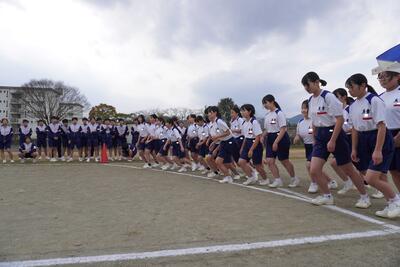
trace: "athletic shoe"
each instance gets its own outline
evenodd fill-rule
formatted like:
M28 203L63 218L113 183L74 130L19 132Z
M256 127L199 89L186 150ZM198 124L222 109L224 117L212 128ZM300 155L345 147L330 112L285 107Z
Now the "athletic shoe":
M52 158L51 157L50 162L57 162L57 159L56 158Z
M145 169L151 168L151 165L147 163L146 162L143 166L144 170Z
M207 174L208 179L209 178L213 178L217 176L217 174L215 172L211 171Z
M12 158L10 161L10 163L14 163L15 162Z
M228 183L232 184L233 182L232 177L231 176L228 176L224 177L224 179L219 181L219 183Z
M258 180L253 177L247 177L247 179L244 183L243 181L243 185L247 185L245 186L255 184L257 181Z
M99 158L96 157L95 160L95 162L99 162Z
M38 159L39 160L43 159L42 158L41 155Z
M88 157L86 161L89 162L90 162L90 156L89 159Z
M357 202L355 205L355 207L365 209L370 207L371 205L370 199L369 197L365 198L361 197Z
M199 171L203 171L207 169L202 165L200 165L197 170Z
M4 160L2 161L4 165L7 161L5 160Z
M46 156L46 158L45 156L46 160L50 160L50 157Z
M325 196L324 196L319 196L316 198L312 199L311 203L315 205L333 205L334 203L332 195L331 197Z
M311 182L309 187L308 189L308 193L317 193L318 191L318 184L313 182Z
M376 189L375 188L375 192L370 196L375 199L380 199L384 198L384 197L383 193Z
M400 200L396 200L398 201L394 201L389 204L388 215L389 218L393 218L400 217Z
M71 157L69 158L68 158L67 162L72 162L73 160L73 158Z
M268 178L266 179L260 179L259 181L259 185L263 186L268 185L270 184L270 180Z
M236 175L234 175L233 179L236 180L240 180L241 178L242 177L238 174Z
M160 168L163 170L168 170L170 168L170 164L168 163L164 165Z
M159 167L161 165L157 163L153 163L152 166L153 167Z
M197 167L197 164L193 162L191 168L191 169L193 172L196 171Z
M300 183L300 179L297 177L293 177L291 180L291 182L288 186L288 187L293 188L298 187Z
M182 166L178 171L179 173L186 172L187 172L187 170L185 166Z
M281 179L275 179L272 184L269 184L270 189L271 188L275 188L282 187L283 185L283 183Z
M331 189L337 189L338 187L338 185L336 181L335 180L331 180L328 184L328 188Z
M345 182L343 188L338 191L337 193L341 195L343 195L347 193L349 191L355 188L354 187L354 186L351 180L349 178L349 180Z
M65 157L63 156L59 159L64 162L65 161Z
M80 156L78 160L80 161L78 162L80 162L84 161L83 160L82 156L81 158Z
M210 171L206 169L202 171L201 174L206 174Z
M385 210L377 211L376 211L375 215L383 218L389 218L388 214L389 208L389 206L387 206L383 209Z
M178 166L175 162L171 167L170 170L174 170L178 168Z

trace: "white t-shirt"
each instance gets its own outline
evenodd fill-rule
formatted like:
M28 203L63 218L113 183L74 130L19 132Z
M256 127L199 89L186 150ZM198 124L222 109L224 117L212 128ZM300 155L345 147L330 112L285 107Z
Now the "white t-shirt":
M384 92L384 93L380 95L380 97L384 102L386 106L385 113L385 117L387 128L392 130L395 129L400 129L400 86L395 89L389 92Z
M336 121L336 117L343 116L343 106L341 102L331 93L325 90L321 90L321 94L317 97L311 96L309 103L309 112L312 122L315 127L330 127L335 125ZM323 94L326 94L325 97L320 96Z
M242 128L242 125L244 121L244 119L240 117L238 117L234 120L231 120L231 125L230 129L232 130L232 135L236 138L237 138L243 135L243 132L239 133L234 132L234 131L243 129Z
M281 110L277 109L273 110L275 111L271 111L266 114L264 122L264 127L268 133L275 133L279 132L282 127L286 127L286 118L284 114Z
M352 123L354 128L358 131L367 131L376 130L379 122L385 122L385 105L383 101L378 97L374 95L371 99L371 103L366 99L372 93L367 93L364 97L360 99L356 99L354 103L350 107L350 119Z
M255 139L258 136L262 134L262 130L260 125L258 121L254 118L250 118L249 120L245 120L243 124L242 125L242 133L244 134L245 138L251 139Z
M312 124L312 120L309 118L307 119L303 119L299 121L297 125L296 134L300 136L300 137L303 141L304 144L313 144L314 140Z
M222 139L221 141L226 141L232 138L233 136L228 126L222 119L218 118L213 122L211 122L210 129L210 136L213 137L220 135L225 132L229 130L229 134Z

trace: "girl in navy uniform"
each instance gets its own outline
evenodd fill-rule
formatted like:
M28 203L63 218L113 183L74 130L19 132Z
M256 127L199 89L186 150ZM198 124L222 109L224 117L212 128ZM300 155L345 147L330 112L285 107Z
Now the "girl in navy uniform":
M138 117L138 121L139 139L137 145L138 150L140 159L144 161L145 161L145 163L143 167L146 168L148 167L147 161L144 154L145 154L145 147L146 143L145 143L149 134L148 135L147 127L147 123L146 123L144 115L139 115Z
M355 101L350 97L348 97L347 91L342 88L338 88L333 91L333 93L339 100L343 106L343 116L344 122L342 127L351 148L351 142L352 142L351 138L352 126L351 122L349 118L349 108L350 104ZM343 180L344 184L343 188L337 192L340 194L345 194L350 190L354 188L354 186L351 180L343 171L340 167L337 166L335 157L330 160L331 166L339 177ZM357 163L352 163L355 164Z
M311 119L308 114L309 112L308 100L304 100L301 107L301 111L303 118L298 122L296 130L296 135L294 139L295 144L302 140L305 148L306 166L307 172L310 174L310 164L312 156L313 145L314 141L313 128ZM310 193L318 193L318 185L316 181L310 176L311 182L308 191ZM323 170L322 174L329 184L331 184L330 181L331 180Z
M20 125L19 132L19 143L20 147L25 141L26 136L27 137L31 137L32 133L33 133L32 129L29 125L29 121L26 119L24 119L21 126Z
M115 159L117 159L118 151L117 133L116 128L117 124L115 120L116 119L111 119L110 122L110 124L114 130L113 129L112 139L112 143L113 155L110 155L110 156L112 160L114 156Z
M101 134L100 129L103 124L103 119L99 117L96 120L96 122L99 128L99 132L98 139L99 147L103 146L102 145L102 140L103 142Z
M156 130L157 126L156 125L157 115L153 114L149 116L149 122L146 126L147 136L145 143L145 148L144 155L146 163L143 167L146 168L151 168L152 166L152 151L153 153L156 137ZM154 162L153 165L155 165Z
M266 114L264 122L266 141L266 162L274 177L273 183L268 186L272 188L282 187L283 183L280 177L279 170L274 159L277 157L289 174L291 178L291 182L288 187L297 187L300 181L295 174L293 165L290 161L289 158L290 140L287 132L286 119L279 105L275 100L274 96L270 95L266 95L262 100L262 103L269 112Z
M232 107L230 112L231 116L230 128L239 148L241 148L244 140L244 134L243 134L241 129L244 122L244 120L241 116L239 107L236 105Z
M209 119L208 115L208 111L210 107L207 107L204 112L206 115L206 127L207 125L209 135L206 142L205 143L208 149L208 154L205 159L207 164L209 168L209 172L207 175L208 178L212 178L218 175L219 175L218 168L216 163L216 159L218 155L220 147L220 141L218 140L214 142L213 141L211 136L211 132L210 130L212 126L212 122Z
M249 104L246 104L241 106L240 110L244 120L242 123L241 128L245 138L240 149L240 158L238 163L239 165L247 176L247 180L242 184L246 185L255 184L258 180L256 172L253 171L249 162L251 160L256 169L263 179L258 183L261 185L269 185L269 180L263 166L262 159L263 154L262 137L263 132L259 123L254 116L255 114L255 109L253 105Z
M123 157L122 152L122 146L127 143L127 136L129 133L129 129L124 120L123 119L119 119L119 125L116 126L115 129L117 136L118 154L118 160L122 160Z
M219 170L223 173L224 177L220 182L223 183L232 183L233 181L228 168L231 163L232 163L233 159L238 158L239 150L236 143L235 139L232 134L230 129L224 121L220 117L219 111L218 107L214 106L210 106L208 109L208 116L211 123L210 130L210 136L213 143L220 142L219 147L219 151L215 162Z
M42 150L43 148L46 159L49 160L47 148L47 140L48 130L46 125L45 125L43 120L38 120L38 124L36 128L37 144L39 158L37 159L41 160Z
M400 73L398 69L394 71L388 71L380 72L378 76L379 84L386 90L380 96L386 105L385 116L386 123L387 127L392 135L394 139L394 143L395 147L394 155L389 169L394 183L396 186L399 193L400 191Z
M364 174L365 180L371 185L383 193L388 202L388 206L384 210L375 212L377 216L394 218L400 215L400 198L394 191L386 178L386 174L389 169L394 152L394 146L392 134L387 130L385 123L385 104L376 94L375 90L369 85L366 77L362 74L353 74L346 82L346 86L352 96L357 98L355 102L351 105L349 110L350 118L353 124L352 137L352 151L351 156L353 160L358 163L357 167L360 172Z
M96 122L95 118L93 116L91 119L90 117L90 122L88 125L88 144L90 153L90 157L87 158L87 162L90 162L91 157L93 160L93 157L97 163L99 161L98 156L99 158L99 145L100 131L100 127Z
M168 137L167 133L168 129L165 125L165 119L161 117L157 118L158 123L158 127L156 130L157 140L155 146L155 150L157 154L156 158L157 158L158 163L159 162L164 165L160 168L163 170L167 170L173 165L173 161L170 160L168 156L170 145L166 143L168 142Z
M138 120L139 119L135 118L133 120L133 126L131 127L131 131L132 139L131 144L136 147L137 144L139 139L140 134L139 132L138 123L139 125Z
M8 119L4 117L1 121L0 132L0 152L3 163L7 162L4 152L7 151L11 163L14 163L13 156L11 152L11 147L12 141L13 131L12 127L8 125Z
M69 151L69 155L68 162L74 161L73 160L73 156L75 147L78 151L79 161L81 162L83 161L82 154L81 139L82 129L81 125L78 124L78 118L73 116L72 120L72 124L68 126L68 134L67 138L68 138Z
M48 141L51 152L50 155L51 159L50 160L51 162L55 162L57 161L56 156L58 152L60 146L61 128L58 118L59 117L54 116L51 118L51 122L48 126Z
M115 129L114 128L110 123L110 121L107 117L104 121L104 123L100 128L101 135L103 144L105 144L107 148L108 152L108 159L112 161L113 161L112 154L113 150L113 146L112 141Z
M331 93L325 90L321 90L320 86L326 86L326 81L320 79L318 75L314 72L309 72L303 77L301 82L308 93L312 94L309 100L309 111L313 126L313 130L315 142L313 148L310 170L311 178L317 181L319 187L323 194L312 200L312 204L317 205L334 205L333 197L328 186L328 182L324 177L322 173L323 167L331 153L335 156L337 165L341 167L344 172L350 177L362 196L357 203L355 207L364 208L367 206L369 199L365 189L363 179L354 167L351 161L350 154L350 148L344 132L342 128L344 120L343 117L343 107L339 100Z
M59 156L63 162L64 160L65 162L65 154L69 155L68 134L68 119L64 119L62 120L61 129L61 141L60 143L61 145L59 149Z
M81 153L83 157L83 159L85 159L89 158L88 149L88 131L89 133L88 124L88 120L85 116L82 120L82 124L81 141Z
M194 114L190 114L189 117L188 121L189 125L187 129L187 135L188 141L187 139L188 145L188 150L190 151L190 155L193 161L191 164L192 170L193 171L195 171L199 166L198 167L199 162L197 144L199 142L198 133L198 126L195 121L196 119L196 115Z
M196 145L198 152L199 157L199 161L201 165L198 169L200 171L204 174L208 172L207 168L209 169L207 164L205 160L206 156L207 155L209 151L208 152L207 140L209 136L209 129L203 117L204 116L197 116L196 119L196 123L198 126L197 134L198 134L199 141Z
M166 121L167 132L168 140L164 146L163 150L166 151L168 150L168 145L172 145L172 159L174 163L182 169L184 164L183 160L185 156L184 153L184 145L182 140L182 136L180 131L175 124L175 122L173 118L167 118Z
M37 148L32 142L30 137L28 136L27 136L22 144L19 149L19 153L18 155L22 164L23 163L25 162L25 159L32 159L32 162L35 163L38 155L37 152Z

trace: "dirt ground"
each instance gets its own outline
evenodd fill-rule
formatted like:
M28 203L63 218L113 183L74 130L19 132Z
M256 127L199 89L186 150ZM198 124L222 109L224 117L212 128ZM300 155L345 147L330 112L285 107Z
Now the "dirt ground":
M136 168L142 164L135 162L104 165L96 164L17 164L0 166L0 263L16 261L152 251L278 240L303 237L380 230L381 226L321 207L315 207L305 202L248 188L231 185L223 185L213 181L184 175ZM400 266L400 234L393 234L387 236L265 249L226 253L160 258L156 259L86 264L85 266L247 266L311 266ZM384 208L384 200L374 200L371 209L361 210L352 207L357 199L356 191L335 198L337 205L342 208L375 218L374 211ZM294 160L298 174L302 179L301 187L292 191L310 196L305 193L308 183L303 160ZM400 220L390 220L378 219L386 223L400 226ZM282 171L282 176L288 183L287 174Z

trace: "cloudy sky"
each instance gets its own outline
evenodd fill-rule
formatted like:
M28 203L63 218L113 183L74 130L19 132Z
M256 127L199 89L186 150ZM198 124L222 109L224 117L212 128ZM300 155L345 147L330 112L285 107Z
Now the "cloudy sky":
M238 104L253 103L262 115L261 98L268 93L274 94L288 116L297 115L301 101L307 97L300 83L302 76L310 70L317 71L323 79L328 81L328 90L343 86L344 80L353 73L360 72L366 74L371 84L381 91L374 76L369 74L376 65L375 56L400 42L399 26L400 2L396 0L379 1L373 0L332 1L302 0L102 0L0 0L0 85L17 86L34 78L46 78L63 81L71 85L79 87L93 105L103 102L116 106L119 112L129 112L149 108L186 107L197 108L216 103L221 97L232 97Z

